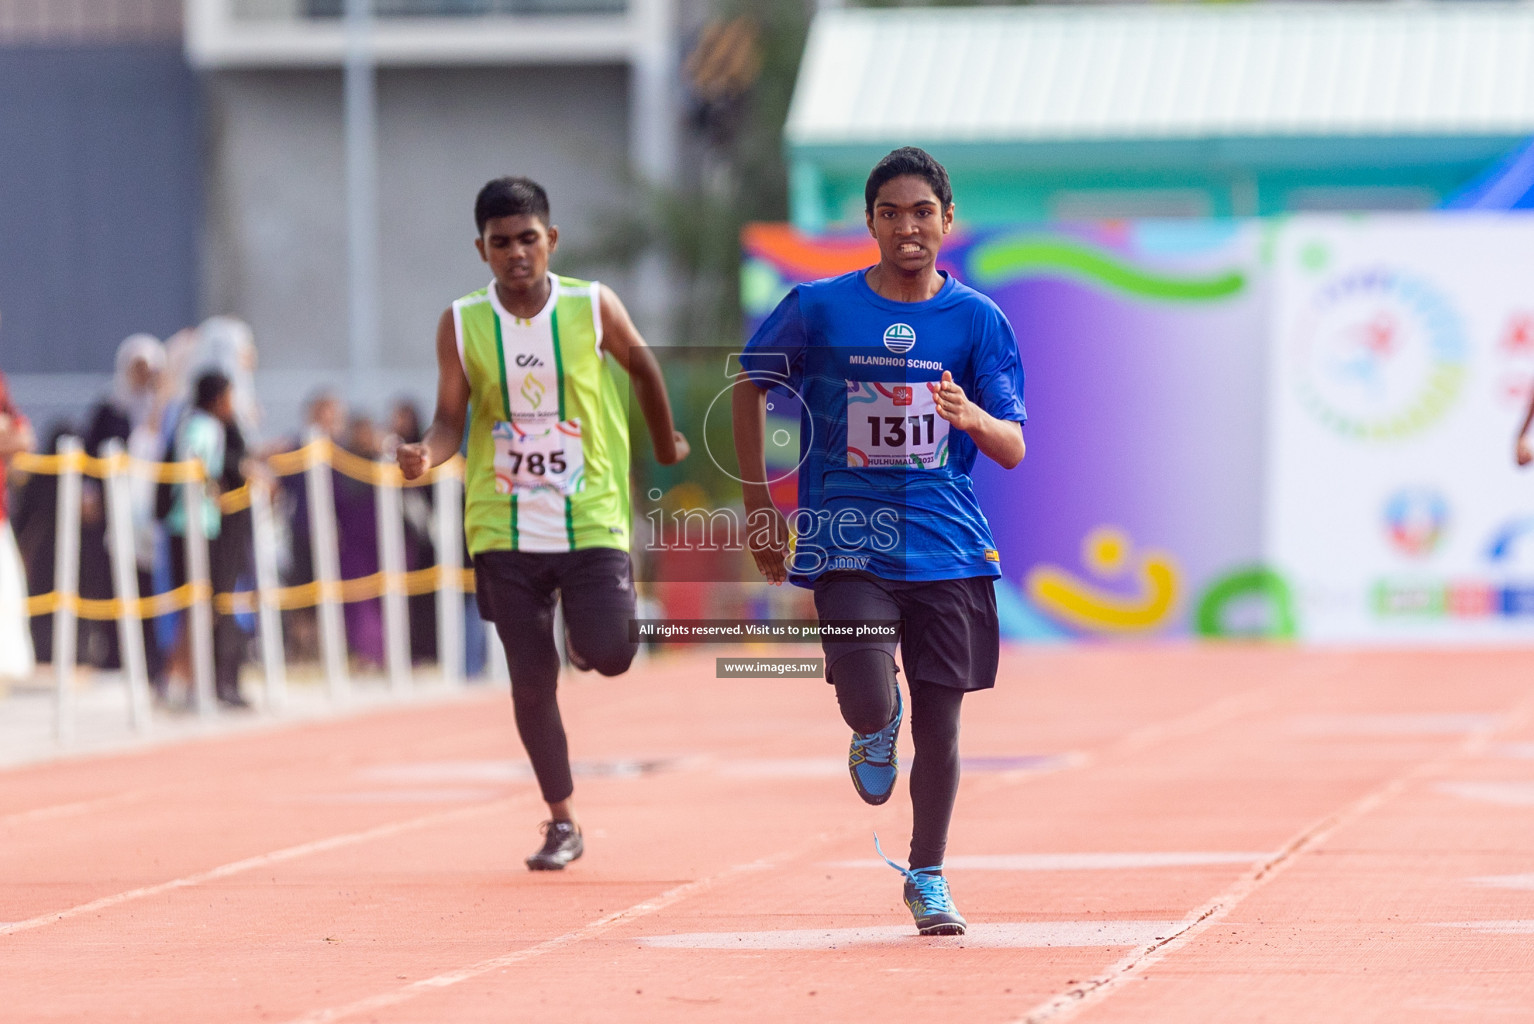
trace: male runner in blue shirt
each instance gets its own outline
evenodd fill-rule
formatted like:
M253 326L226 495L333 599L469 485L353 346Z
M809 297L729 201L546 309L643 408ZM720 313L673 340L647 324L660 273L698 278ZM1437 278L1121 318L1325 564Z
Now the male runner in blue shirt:
M1000 560L969 475L979 452L1010 470L1024 458L1022 375L1013 329L993 302L936 268L936 258L953 222L954 205L947 171L926 152L909 146L890 153L871 172L865 190L867 224L881 251L876 267L794 288L752 338L741 360L746 373L732 395L735 438L748 517L748 542L759 569L769 581L813 587L820 622L900 620L900 653L910 689L915 750L910 783L914 822L904 896L921 934L963 934L967 924L954 905L941 869L959 778L958 739L962 694L995 685L999 638L994 586ZM890 797L898 770L895 746L903 710L892 640L825 637L826 673L853 734L848 763L855 789L866 802L879 805ZM773 388L793 390L804 402L798 508L789 525L769 498L764 453L766 393ZM796 535L792 552L787 551L788 525Z

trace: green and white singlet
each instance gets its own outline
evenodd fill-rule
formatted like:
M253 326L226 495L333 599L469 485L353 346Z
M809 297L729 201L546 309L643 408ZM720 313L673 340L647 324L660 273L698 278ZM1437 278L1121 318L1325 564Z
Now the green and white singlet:
M470 554L500 550L559 552L598 547L628 550L630 522L630 460L626 396L600 347L602 338L599 284L550 275L551 293L546 306L530 319L517 318L503 309L493 284L452 303L459 356L470 386L471 406L467 448L465 526Z

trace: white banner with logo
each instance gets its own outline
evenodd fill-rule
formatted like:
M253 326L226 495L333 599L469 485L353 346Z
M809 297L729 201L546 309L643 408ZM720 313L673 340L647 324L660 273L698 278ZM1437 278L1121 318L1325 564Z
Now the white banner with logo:
M1461 214L1452 216L1296 217L1277 229L1271 258L1274 275L1268 422L1266 558L1290 586L1301 638L1336 642L1489 642L1534 640L1534 469L1519 471L1512 452L1534 374L1534 216Z

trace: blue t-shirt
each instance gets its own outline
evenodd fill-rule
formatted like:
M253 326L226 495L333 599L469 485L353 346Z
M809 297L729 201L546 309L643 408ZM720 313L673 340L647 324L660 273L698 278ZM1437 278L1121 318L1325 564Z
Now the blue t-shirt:
M928 382L938 382L946 369L969 398L996 418L1024 423L1023 374L1011 325L993 301L948 275L935 297L918 303L893 302L876 294L860 271L795 287L748 342L741 364L754 383L796 393L802 399L798 508L789 521L797 537L788 565L791 582L807 585L824 572L850 568L893 580L923 581L1000 575L999 554L975 496L970 474L979 450L972 439L937 416Z

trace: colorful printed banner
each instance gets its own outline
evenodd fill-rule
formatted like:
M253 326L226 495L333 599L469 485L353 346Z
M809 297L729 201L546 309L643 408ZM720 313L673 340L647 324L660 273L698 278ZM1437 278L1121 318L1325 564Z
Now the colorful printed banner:
M1016 638L1162 633L1287 634L1294 626L1285 590L1259 563L1266 301L1260 258L1267 228L1257 223L1142 222L1072 228L1012 228L961 233L944 247L942 267L995 299L1016 328L1026 380L1028 458L1010 473L981 458L975 484L1001 551L1005 586L999 588L1005 631ZM746 231L742 296L752 330L794 283L870 266L878 256L866 236L811 238L780 225L756 225Z
M1502 641L1534 638L1534 476L1515 467L1512 448L1534 374L1533 217L1524 214L1299 218L1286 223L1275 244L1266 550L1271 561L1291 580L1304 637L1325 641Z

